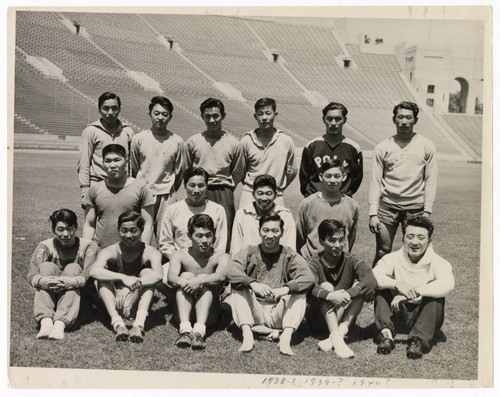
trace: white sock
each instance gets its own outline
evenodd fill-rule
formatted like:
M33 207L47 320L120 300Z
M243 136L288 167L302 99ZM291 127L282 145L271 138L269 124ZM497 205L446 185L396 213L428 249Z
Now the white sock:
M54 322L54 325L49 335L49 338L52 339L56 340L60 340L64 339L64 332L66 324L63 322L59 320L58 320Z
M341 335L345 337L348 333L349 330L348 325L347 323L341 323L338 327L338 331Z
M144 328L144 326L146 319L148 315L148 311L144 310L137 310L137 312L135 320L133 324L133 326Z
M193 333L198 333L202 335L204 338L206 331L206 325L201 323L196 322L194 325L193 329Z
M319 341L317 345L319 350L324 351L331 351L333 348L332 344L329 338Z
M179 333L181 334L186 332L188 333L192 333L193 331L191 324L189 321L184 321L186 322L181 322L179 326Z
M120 326L125 326L124 320L123 320L121 316L118 315L118 316L112 318L111 320L111 324L114 330L116 331L117 327Z
M343 336L338 332L334 333L331 333L329 337L329 338L334 349L336 354L341 358L350 358L354 357L354 353L347 345L344 340Z
M53 322L52 318L46 317L47 318L43 318L40 322L40 330L36 337L37 339L41 339L48 338L49 335L53 327Z

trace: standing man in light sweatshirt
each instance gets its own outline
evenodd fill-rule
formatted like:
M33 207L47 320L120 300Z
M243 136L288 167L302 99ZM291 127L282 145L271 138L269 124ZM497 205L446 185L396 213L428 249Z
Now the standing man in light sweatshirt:
M408 215L423 215L429 217L432 211L436 193L437 177L437 163L435 145L429 140L413 131L414 127L418 120L419 109L417 104L410 102L401 102L393 108L393 121L396 127L396 135L390 137L378 144L375 148L373 153L371 183L369 193L369 227L371 232L376 234L376 252L373 265L392 250L393 240L399 224L403 222Z
M245 174L245 163L239 141L235 137L230 135L222 129L222 123L226 115L223 102L214 98L209 98L201 103L200 108L201 116L206 126L205 131L190 137L186 142L187 150L187 167L200 167L206 170L209 176L206 194L207 199L218 203L224 207L226 213L228 230L227 251L230 246L231 232L235 215L234 192L237 185L242 181Z
M240 200L240 209L254 202L253 192L253 182L256 177L263 174L267 174L272 176L276 179L277 185L277 193L276 203L284 206L283 197L284 190L289 186L296 176L297 172L297 168L295 162L295 147L292 138L284 133L283 131L275 128L274 123L275 119L278 115L276 101L271 98L261 98L255 103L254 107L255 111L254 115L259 127L244 134L240 142L245 161L245 177L243 183L243 188Z
M391 253L383 257L374 268L373 272L378 284L375 301L375 323L378 334L377 339L377 354L388 354L395 348L394 339L397 329L396 325L400 325L403 331L409 331L407 342L407 358L412 359L421 358L423 354L428 352L432 344L440 332L444 319L445 297L453 290L455 283L450 263L435 253L431 244L431 239L434 227L431 221L426 216L421 215L404 220L404 229L403 246L399 251Z
M161 222L167 207L175 202L175 194L181 185L184 166L185 151L183 139L166 128L172 117L173 106L170 100L163 96L154 96L149 106L149 113L152 125L150 129L142 131L132 139L130 158L131 162L132 176L148 185L156 200L154 208L154 227L156 238L159 239Z
M98 98L98 108L100 115L100 119L88 125L82 132L77 169L81 191L82 201L91 185L104 180L107 176L103 163L102 149L109 144L118 144L125 147L127 157L134 132L131 127L121 122L118 118L121 110L121 100L116 94L109 92L105 92Z

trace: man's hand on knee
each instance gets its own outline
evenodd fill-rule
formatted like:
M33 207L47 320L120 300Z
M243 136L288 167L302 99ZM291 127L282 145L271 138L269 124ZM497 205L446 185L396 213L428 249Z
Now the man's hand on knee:
M116 307L118 310L122 310L123 309L126 298L130 293L130 291L129 289L125 287L118 290L116 296Z
M63 290L70 290L78 288L78 282L76 278L75 277L67 276L62 276L61 275L60 280L63 286L62 287Z
M188 280L183 288L183 290L187 293L194 295L198 294L203 286L203 277L196 276L189 279Z
M400 309L400 304L407 301L408 299L403 295L396 295L393 299L391 303L391 308L393 312L398 313Z

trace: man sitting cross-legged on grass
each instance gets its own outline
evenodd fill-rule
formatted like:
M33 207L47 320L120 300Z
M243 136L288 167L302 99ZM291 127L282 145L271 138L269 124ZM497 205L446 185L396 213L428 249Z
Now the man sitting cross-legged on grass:
M290 210L280 205L275 203L277 192L277 186L275 178L267 174L256 176L253 185L253 192L254 202L238 210L236 214L232 231L231 248L231 253L235 253L250 245L258 245L261 241L259 230L259 220L261 216L273 212L278 214L284 220L284 232L281 240L282 246L287 246L295 250L296 242L296 236L295 223Z
M359 214L359 205L355 200L341 193L341 186L346 177L346 172L339 160L332 160L330 159L323 162L319 175L320 182L319 187L320 191L309 196L300 203L298 211L297 236L297 249L304 258L308 259L318 252L322 250L318 235L318 226L324 219L334 219L343 223L346 227L346 238L347 242L345 250L350 252L354 243L356 236L357 223Z
M162 279L161 253L156 249L141 242L141 236L144 229L144 220L140 214L133 211L126 211L118 217L118 228L120 241L106 248L99 253L98 257L91 270L91 276L99 281L99 294L111 319L111 324L115 332L117 341L124 341L128 339L132 342L139 343L144 341L144 326L154 292L154 285ZM122 317L119 312L126 318L136 316L132 328L129 332Z
M405 219L404 226L403 247L398 251L386 255L378 262L373 271L379 285L375 300L375 324L379 333L376 339L378 343L377 354L389 354L395 346L393 340L396 330L396 324L409 331L407 349L407 357L411 359L421 358L424 353L428 352L433 341L439 336L444 317L445 296L454 288L454 278L450 263L436 254L430 244L434 227L431 221L424 214Z
M232 286L231 306L234 320L237 326L241 328L243 335L243 341L239 351L248 352L253 349L254 343L252 329L253 325L262 325L274 329L283 330L279 344L279 349L282 354L293 355L290 344L292 334L299 326L304 316L306 307L306 293L313 285L314 279L306 261L298 254L290 248L280 245L280 239L283 233L283 221L278 214L264 214L259 220L259 228L261 239L261 245L247 247L234 256L228 271L228 278Z
M206 345L205 339L206 327L214 324L217 320L220 310L219 291L221 284L225 279L230 256L222 250L214 251L215 227L212 218L205 214L196 214L188 220L188 235L192 242L191 247L176 251L171 257L168 275L169 283L177 289L176 296L180 324L179 331L180 335L175 344L181 348L190 347L196 350L205 349ZM190 319L194 317L195 322L193 328ZM195 316L191 316L194 307Z
M40 323L40 331L37 335L38 339L48 339L60 340L64 338L64 332L65 328L74 324L78 316L80 307L81 293L84 287L94 288L91 283L87 283L89 276L89 269L94 261L97 254L98 248L96 243L76 236L77 224L77 216L72 210L62 209L54 212L49 218L55 238L51 238L43 241L38 244L31 258L28 277L29 284L36 289L34 300L34 319Z
M344 224L335 220L323 220L318 227L319 240L324 250L310 258L309 265L316 281L311 294L310 306L306 315L307 321L310 327L318 332L328 331L330 337L319 342L317 347L321 350L326 351L333 349L340 358L354 358L354 353L346 344L344 339L362 308L364 297L375 290L377 283L370 266L355 256L344 252L344 247L346 243L346 228Z

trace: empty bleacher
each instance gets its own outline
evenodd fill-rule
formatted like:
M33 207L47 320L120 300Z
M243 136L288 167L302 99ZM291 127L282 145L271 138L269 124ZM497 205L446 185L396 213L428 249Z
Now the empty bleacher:
M359 68L363 69L386 70L400 72L401 68L399 65L395 56L391 54L386 55L384 54L375 54L361 53L358 45L346 44L346 48L348 49L349 53L356 64Z
M332 33L331 29L318 27L294 25L287 25L274 22L252 20L248 22L263 39L270 49L274 49L284 56L287 61L298 62L308 64L326 64L335 65L335 56L342 55L344 52Z
M97 108L91 109L91 105L67 89L56 80L48 79L25 63L19 56L16 60L15 81L16 87L14 105L15 113L33 122L44 130L53 134L68 135L79 135L84 127L90 122L97 118ZM35 129L23 126L22 131L36 133Z
M480 158L482 154L482 130L483 120L482 115L470 115L449 113L447 114L442 114L441 117L453 130L456 133L460 136L475 153Z
M255 58L259 58L264 59L261 46L257 43L252 33L242 21L235 18L219 16L162 14L163 15L142 14L142 17L156 29L161 34L166 38L170 38L179 43L184 50L193 52Z

